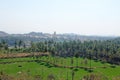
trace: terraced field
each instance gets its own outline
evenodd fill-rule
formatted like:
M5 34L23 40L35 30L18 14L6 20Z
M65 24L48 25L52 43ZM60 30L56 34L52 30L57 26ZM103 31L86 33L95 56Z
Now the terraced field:
M50 57L44 56L43 57L35 58L31 57L23 58L14 58L4 59L0 59L0 74L3 75L3 74L9 76L14 80L20 80L18 79L25 80L27 79L32 80L82 80L82 78L86 75L93 74L97 74L102 76L106 78L108 78L108 80L113 80L113 78L118 77L120 76L120 71L119 73L120 67L120 66L114 65L112 65L108 63L103 63L99 61L89 60L90 59L76 58L71 58L67 57L67 58L58 57L54 57L48 56ZM54 79L49 79L52 78Z

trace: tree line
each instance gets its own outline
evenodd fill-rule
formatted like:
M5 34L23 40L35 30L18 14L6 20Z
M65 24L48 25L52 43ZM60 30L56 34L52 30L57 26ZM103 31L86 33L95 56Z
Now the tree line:
M77 57L77 58L79 57L88 58L96 60L99 60L103 62L108 62L112 64L120 64L120 39L109 40L103 41L93 40L95 41L81 41L79 40L59 41L51 39L52 40L47 40L39 42L32 42L31 40L30 45L31 46L27 47L26 46L25 42L21 40L17 41L15 41L13 49L12 47L11 49L5 40L1 41L0 44L0 50L3 51L1 50L7 51L12 53L13 52L31 52L29 53L34 52L50 52L52 56L69 57Z

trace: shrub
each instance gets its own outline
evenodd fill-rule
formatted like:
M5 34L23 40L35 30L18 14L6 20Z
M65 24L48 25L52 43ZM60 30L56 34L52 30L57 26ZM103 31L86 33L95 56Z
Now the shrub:
M55 76L53 74L49 74L51 75L48 75L47 80L55 80Z
M115 77L111 80L120 80L120 76L116 77Z
M98 74L90 74L85 76L80 80L108 80L108 78L102 75Z

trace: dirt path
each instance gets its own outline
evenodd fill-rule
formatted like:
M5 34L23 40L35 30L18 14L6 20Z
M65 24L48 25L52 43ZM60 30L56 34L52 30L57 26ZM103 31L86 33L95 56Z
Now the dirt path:
M7 58L14 58L27 57L38 56L42 56L49 55L49 53L47 52L45 53L39 52L37 53L12 53L4 54L0 54L0 58L2 59Z

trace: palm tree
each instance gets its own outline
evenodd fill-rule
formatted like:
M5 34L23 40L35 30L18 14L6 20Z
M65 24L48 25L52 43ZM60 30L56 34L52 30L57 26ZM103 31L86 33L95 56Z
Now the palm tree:
M78 67L78 62L79 54L77 53L76 52L75 56L77 60L76 61L76 67Z
M6 41L4 40L2 40L1 43L1 47L3 47L3 49L8 50L8 45Z
M0 43L0 51L2 48L2 43Z
M14 48L17 48L17 41L15 41L14 46Z
M18 44L19 48L20 48L23 42L22 40L19 40Z
M26 47L26 45L24 41L23 46L25 49Z
M74 76L75 74L74 70L72 70L72 80L74 80Z

